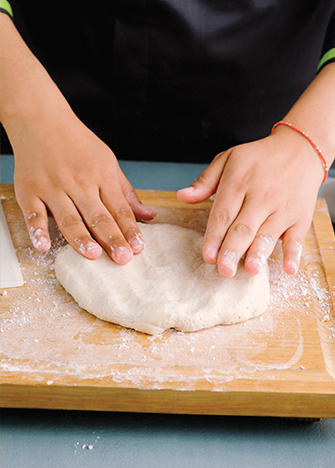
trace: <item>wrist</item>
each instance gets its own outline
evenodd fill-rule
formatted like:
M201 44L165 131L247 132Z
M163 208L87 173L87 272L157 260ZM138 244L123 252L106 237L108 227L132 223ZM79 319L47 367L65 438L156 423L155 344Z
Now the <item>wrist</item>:
M328 176L328 172L329 168L328 164L322 153L321 149L317 146L308 134L290 122L281 120L274 124L271 131L272 134L274 130L280 126L283 126L288 128L304 137L314 150L316 154L319 158L321 163L322 163L324 172L324 175L322 183L324 183L326 180Z
M322 184L325 178L325 167L323 163L320 159L314 148L300 133L285 125L281 125L274 127L269 137L280 139L280 144L283 149L283 151L296 161L297 165L297 170L308 167L315 176L318 185Z
M335 63L329 63L320 72L288 113L282 120L290 122L298 127L306 133L320 149L329 167L334 160L335 152L335 128L334 124L335 118L335 90L334 86L335 80Z
M55 125L59 115L66 119L66 114L70 114L71 109L63 97L56 97L49 93L36 93L28 91L22 94L20 100L20 93L17 93L14 99L10 100L8 104L4 104L1 108L0 118L4 128L15 152L16 143L21 141L26 132L37 135L47 133L48 129Z
M50 113L62 112L69 107L61 93L45 69L25 44L8 15L0 14L0 21L0 119L9 137L23 128L47 119Z

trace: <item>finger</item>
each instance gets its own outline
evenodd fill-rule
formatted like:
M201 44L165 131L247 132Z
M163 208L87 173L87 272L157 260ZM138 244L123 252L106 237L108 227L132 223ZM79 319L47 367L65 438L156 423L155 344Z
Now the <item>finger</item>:
M303 245L303 240L307 234L307 230L297 224L286 231L282 237L283 261L283 267L285 272L291 275L296 274L299 268L302 253Z
M119 264L126 264L132 259L133 253L133 249L127 241L114 219L108 211L101 207L101 210L98 209L95 213L88 217L90 220L89 226L94 236L104 248L113 261Z
M260 203L255 199L250 200L246 199L243 204L239 214L229 228L221 247L217 260L218 270L221 275L226 277L233 276L236 272L239 260L248 250L249 258L247 262L249 270L246 265L247 271L251 274L256 274L265 263L273 248L275 235L271 227L266 225L267 213L260 209Z
M250 247L245 262L245 268L249 274L258 274L265 264L267 260L273 251L275 245L279 238L282 237L283 261L284 271L289 274L296 274L298 270L302 253L302 240L305 236L307 231L297 226L293 226L289 228L282 234L282 216L278 213L269 217L260 228L256 236L254 241Z
M257 221L254 219L248 218L244 216L239 216L229 229L218 254L217 263L219 273L223 276L230 277L235 275L239 261L252 243L255 237L257 230Z
M148 221L153 219L156 215L156 211L152 208L143 204L138 197L133 187L125 176L119 167L119 178L123 194L129 205L134 213L137 220L140 221Z
M115 239L112 236L110 244L112 251L115 243L120 249L120 245L124 248L124 243L120 244L120 240L119 236L121 234L132 251L132 253L138 254L138 253L142 252L145 247L145 241L137 223L133 212L126 200L124 198L122 193L110 190L108 194L101 193L101 199L107 210L108 215L102 219L103 223L101 224L100 220L93 222L92 227L97 227L98 222L103 228L105 223L108 228L108 233L112 227L114 229L113 223L115 223L118 229L119 234ZM112 219L109 218L111 214Z
M71 194L72 198L65 196L57 199L56 209L61 211L52 212L60 229L64 236L74 248L85 256L93 259L100 255L102 246L114 262L124 265L130 261L134 252L139 253L145 246L143 237L140 232L131 209L120 192L115 191L111 193L110 199L114 201L113 206L107 206L102 193L100 198L98 189L88 189L84 192L77 189L75 193ZM123 218L131 219L131 223L121 222ZM92 236L98 243L93 240Z
M243 190L238 190L234 191L234 188L223 182L218 191L210 213L204 238L203 253L204 260L211 264L217 263L219 253L229 228L233 223L238 215L244 202L244 197L245 195ZM235 249L226 252L227 262L227 267L229 264L228 257L230 261L237 264L238 259L234 253ZM231 276L233 272L227 273L225 275Z
M207 199L215 193L216 193L223 170L230 153L228 152L224 152L217 155L211 163L195 180L189 187L179 190L177 194L178 199L183 202L192 204L201 202Z
M50 249L51 244L48 229L48 218L46 206L44 204L38 197L26 197L23 202L18 199L21 209L23 213L30 238L34 248L41 252L44 252Z
M261 227L249 249L245 261L245 266L246 270L249 274L254 275L258 274L265 265L269 257L273 251L276 241L277 243L278 238L277 234L271 229L272 228L265 223Z
M80 213L68 215L60 214L56 220L58 224L62 228L70 243L74 241L77 243L84 238L85 240L88 233L87 228L88 227L92 235L105 250L112 259L114 261L119 264L125 264L129 262L133 255L133 251L129 243L131 236L128 231L128 239L127 241L114 216L118 218L117 211L120 217L125 214L125 209L120 208L114 208L112 214L99 197L98 192L88 193L77 195L76 204L80 209ZM128 211L132 213L129 207Z
M71 199L64 194L55 196L53 196L53 202L48 203L50 212L51 212L60 230L64 237L73 247L77 251L85 257L90 259L94 259L100 256L102 252L102 248L91 236L80 214Z
M283 230L283 222L285 223L285 218L283 213L278 211L270 215L259 228L254 240L248 250L245 261L245 267L247 272L253 275L258 274L265 265L275 246ZM284 230L286 228L284 223Z

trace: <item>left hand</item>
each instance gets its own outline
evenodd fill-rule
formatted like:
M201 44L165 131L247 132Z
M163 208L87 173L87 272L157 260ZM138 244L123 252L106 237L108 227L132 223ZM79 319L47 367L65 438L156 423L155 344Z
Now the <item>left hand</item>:
M205 261L211 264L217 263L218 271L222 276L229 277L235 274L239 260L246 252L245 265L246 271L250 274L257 274L265 264L279 238L283 240L283 266L286 273L295 274L298 269L304 240L311 223L318 191L323 178L323 167L317 155L309 143L299 134L286 127L279 127L269 136L260 140L234 147L217 155L213 161L190 186L178 192L178 198L185 203L198 203L207 199L216 192L215 200L208 221L203 248L203 254Z

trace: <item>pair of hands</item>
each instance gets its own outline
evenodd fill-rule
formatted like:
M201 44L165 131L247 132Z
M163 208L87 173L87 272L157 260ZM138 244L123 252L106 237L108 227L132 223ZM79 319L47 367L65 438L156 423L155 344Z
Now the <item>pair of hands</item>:
M299 135L287 128L278 128L273 134L261 140L235 147L219 154L191 186L178 192L178 198L185 203L198 203L217 193L209 218L203 246L204 259L209 263L217 264L220 275L228 277L234 275L240 258L246 253L245 266L249 274L257 274L264 265L279 238L283 240L284 270L291 275L298 270L303 241L311 222L319 186L322 180L322 167L310 145ZM138 254L145 248L145 241L135 220L153 220L155 212L141 203L131 185L122 172L112 151L70 112L67 118L43 124L43 128L30 132L22 132L12 141L16 158L15 185L17 198L24 215L27 227L34 246L40 251L47 251L50 247L48 228L48 211L53 216L62 234L75 249L89 259L96 259L104 248L115 263L127 264L134 254Z

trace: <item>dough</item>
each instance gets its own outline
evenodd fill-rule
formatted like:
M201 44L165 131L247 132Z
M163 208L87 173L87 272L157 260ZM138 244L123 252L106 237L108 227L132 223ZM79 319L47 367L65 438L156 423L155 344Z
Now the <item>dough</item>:
M140 254L134 256L130 263L121 266L113 262L105 252L98 258L94 260L85 259L68 244L58 254L55 264L55 270L58 280L80 305L98 318L153 335L160 333L167 329L172 328L183 331L194 331L220 324L231 324L243 321L261 314L266 310L269 300L269 278L267 265L257 276L250 276L245 270L241 261L235 276L231 278L225 278L219 275L216 266L205 263L202 256L203 236L197 231L167 224L139 224L146 241L146 249Z

